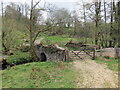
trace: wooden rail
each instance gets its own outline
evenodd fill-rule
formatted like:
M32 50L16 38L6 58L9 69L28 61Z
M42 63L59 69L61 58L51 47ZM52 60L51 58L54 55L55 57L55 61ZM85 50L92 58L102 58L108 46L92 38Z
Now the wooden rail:
M85 55L83 54L86 53L85 54L89 56L94 60L95 60L95 49L96 51L95 47L92 51L93 52L89 52L87 51L88 49L86 51L86 47L81 50L77 51L77 54L75 51L71 50L71 51L73 54L81 59L84 59L79 56L81 55ZM82 50L84 53L82 53L81 54Z

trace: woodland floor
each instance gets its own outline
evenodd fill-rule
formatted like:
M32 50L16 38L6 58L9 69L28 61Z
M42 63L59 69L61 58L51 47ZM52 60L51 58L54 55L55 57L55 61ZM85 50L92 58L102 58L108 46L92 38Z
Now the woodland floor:
M94 61L95 60L86 59L85 60L81 60L80 62L80 60L76 61L74 61L74 67L75 69L78 73L78 77L76 81L77 83L77 88L118 88L118 72L114 71L111 70L107 68L107 66L103 64L99 64Z

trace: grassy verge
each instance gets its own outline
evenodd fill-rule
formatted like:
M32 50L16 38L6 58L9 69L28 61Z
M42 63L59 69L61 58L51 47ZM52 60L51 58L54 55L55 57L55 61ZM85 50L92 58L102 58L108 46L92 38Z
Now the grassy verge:
M106 64L108 68L114 71L120 71L120 68L119 63L120 65L120 60L113 58L105 59L107 58L102 57L98 57L96 60L96 62L102 64Z
M45 35L44 34L40 36L36 39L40 39L41 37L44 38L41 42L42 43L45 45L56 44L57 44L62 47L67 48L69 47L64 46L68 43L68 42L72 40L72 41L77 43L82 42L84 43L84 41L85 43L84 38L70 37L70 36L65 34L63 35L57 35L53 36ZM80 48L68 48L72 50L77 50ZM90 40L92 39L88 39L87 44L89 40L89 42L92 41ZM91 43L88 43L90 44L91 44Z
M57 35L53 36L45 35L44 34L40 36L36 39L38 39L42 37L45 39L41 41L43 43L47 45L52 44L58 44L62 46L63 46L71 40L75 42L80 42L80 39L71 37L68 36L70 35Z
M58 45L63 46L73 38L69 38L60 36L47 36L47 38L46 36L44 40L42 40L42 43L49 45L50 44L60 44Z
M5 88L71 88L75 87L74 82L76 74L75 73L71 68L72 68L70 62L33 62L35 63L30 63L22 65L15 66L9 69L3 70L3 72L1 72L0 73L2 73L3 81L2 87Z

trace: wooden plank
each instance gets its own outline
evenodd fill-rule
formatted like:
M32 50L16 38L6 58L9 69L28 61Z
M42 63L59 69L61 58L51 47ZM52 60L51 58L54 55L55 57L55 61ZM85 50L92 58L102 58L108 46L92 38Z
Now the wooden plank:
M75 54L75 55L81 59L84 59L82 58L79 56L77 55L79 54L77 54L73 51L71 52Z

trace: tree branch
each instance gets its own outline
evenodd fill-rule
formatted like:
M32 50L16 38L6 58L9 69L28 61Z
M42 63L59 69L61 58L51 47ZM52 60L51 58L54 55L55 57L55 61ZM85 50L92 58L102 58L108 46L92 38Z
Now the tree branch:
M37 34L35 36L33 41L33 44L38 36L41 32L46 32L46 31L49 31L49 29L51 29L52 28L52 26L50 26L47 28L47 30L46 29L44 29L37 32ZM50 28L48 29L48 28Z
M33 40L33 44L34 43L36 39L41 32L45 32L50 30L49 29L53 28L53 25L55 24L50 25L49 28L48 26L46 31L46 28L42 30L38 31ZM55 25L59 24L60 23L56 23Z
M40 0L31 8L33 9L42 1Z

